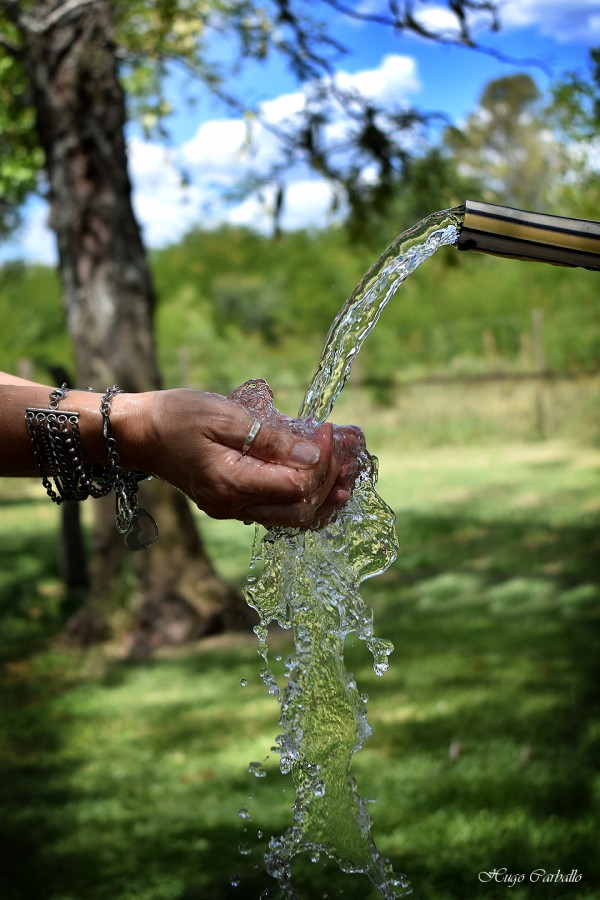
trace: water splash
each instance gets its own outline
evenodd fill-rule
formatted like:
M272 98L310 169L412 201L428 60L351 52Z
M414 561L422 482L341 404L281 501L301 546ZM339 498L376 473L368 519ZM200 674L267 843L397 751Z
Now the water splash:
M360 440L355 440L356 480L350 502L322 529L303 532L280 529L270 531L260 540L257 528L246 597L261 619L256 628L260 652L268 666L260 673L270 693L279 699L281 732L276 739L282 773L292 773L296 793L292 823L285 833L270 840L265 857L266 870L276 879L286 900L294 898L291 864L295 856L306 851L313 860L323 853L336 860L343 872L363 873L387 900L406 896L412 891L406 881L393 873L391 865L379 852L371 835L371 819L350 772L351 757L363 746L371 731L366 714L366 698L344 665L344 640L354 632L371 650L375 674L384 675L393 644L374 635L373 614L359 592L361 582L386 570L396 557L397 545L394 514L376 492L377 465ZM463 211L461 207L432 215L399 237L372 266L339 312L328 333L321 358L296 420L285 420L300 433L306 434L327 419L350 373L351 364L387 304L404 279L441 246L457 242ZM268 665L267 633L271 622L293 631L295 650L286 665L287 686L281 692ZM261 418L277 422L284 418L271 404L272 396L263 382L250 382L232 396ZM335 428L333 437L340 443L348 440L348 429Z

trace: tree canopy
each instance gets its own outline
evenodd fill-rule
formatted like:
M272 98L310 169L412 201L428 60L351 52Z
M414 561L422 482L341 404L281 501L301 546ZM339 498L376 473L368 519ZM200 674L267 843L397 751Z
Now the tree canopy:
M551 169L551 149L554 143L546 130L542 112L541 93L532 77L527 73L519 73L492 80L483 90L478 108L469 116L463 128L452 127L447 130L445 140L464 171L472 175L484 176L486 183L485 191L489 199L501 197L506 204L527 209L542 209Z
M587 73L569 72L554 85L548 115L556 131L562 138L564 166L570 175L559 186L557 204L571 214L597 220L600 207L600 179L598 158L600 154L600 46L590 51Z
M386 108L333 80L334 66L348 51L336 38L333 20L340 16L377 23L398 33L412 32L432 41L478 47L471 30L472 16L485 17L493 30L499 26L496 0L446 0L457 26L451 35L428 26L420 0L389 0L386 13L371 14L337 0L269 0L259 5L247 0L114 0L114 52L128 100L128 112L150 133L166 138L170 108L165 88L168 73L176 66L190 73L190 101L205 92L220 99L228 108L245 117L251 138L252 124L260 120L261 112L244 97L242 74L246 65L279 57L301 83L310 85L302 111L283 123L263 123L274 133L281 150L279 160L262 177L282 190L282 172L299 160L332 181L353 207L361 211L367 203L384 205L392 182L403 172L408 159L405 136L426 126L428 114L405 105ZM14 226L16 211L30 192L45 189L44 160L36 137L32 95L23 49L23 35L26 31L41 37L61 19L90 10L97 0L0 0L0 229L5 231ZM327 124L335 110L343 109L352 123L342 143L334 146L327 136ZM367 182L361 177L367 166L372 174Z
M452 125L445 130L443 143L459 173L465 177L478 180L482 196L489 201L537 211L552 210L579 217L597 218L599 177L592 158L598 138L599 110L597 90L600 85L600 50L592 50L590 58L592 71L588 80L582 73L568 73L555 82L550 95L544 95L529 72L519 72L490 81L483 89L478 105L461 127Z

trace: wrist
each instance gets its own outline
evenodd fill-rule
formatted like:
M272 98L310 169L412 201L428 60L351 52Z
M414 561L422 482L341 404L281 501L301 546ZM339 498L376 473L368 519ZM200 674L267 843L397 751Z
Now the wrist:
M126 393L116 394L112 399L110 410L110 422L122 468L136 470L152 474L151 449L153 444L152 435L153 401L156 392L145 392L143 393ZM100 434L102 438L102 419L100 415Z

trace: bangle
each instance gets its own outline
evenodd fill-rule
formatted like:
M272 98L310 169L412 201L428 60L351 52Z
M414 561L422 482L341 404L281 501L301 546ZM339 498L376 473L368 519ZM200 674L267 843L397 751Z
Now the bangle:
M78 412L58 410L58 405L67 395L69 388L64 384L50 392L49 409L27 408L25 416L33 453L45 489L51 500L58 505L66 501L82 501L89 497L100 498L114 491L116 498L115 522L118 532L123 534L126 546L131 550L146 549L158 538L158 528L152 516L137 505L138 482L149 477L144 473L124 470L120 465L120 460L109 417L111 402L115 394L123 392L116 385L106 390L100 405L103 423L103 437L107 448L108 466L91 465L86 462L81 440Z
M120 467L120 458L109 417L112 400L115 395L123 392L116 384L112 388L108 388L102 397L100 406L103 422L103 437L106 445L109 471L116 500L115 522L117 530L123 535L126 546L131 550L145 549L158 539L158 527L151 514L137 505L138 482L151 477L145 473L125 470Z

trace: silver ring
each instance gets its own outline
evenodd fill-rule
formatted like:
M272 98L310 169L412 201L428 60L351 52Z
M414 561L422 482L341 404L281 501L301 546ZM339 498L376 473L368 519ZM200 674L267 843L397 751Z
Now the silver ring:
M249 450L261 427L261 422L257 419L255 419L252 424L244 442L241 452L242 455L246 455Z

